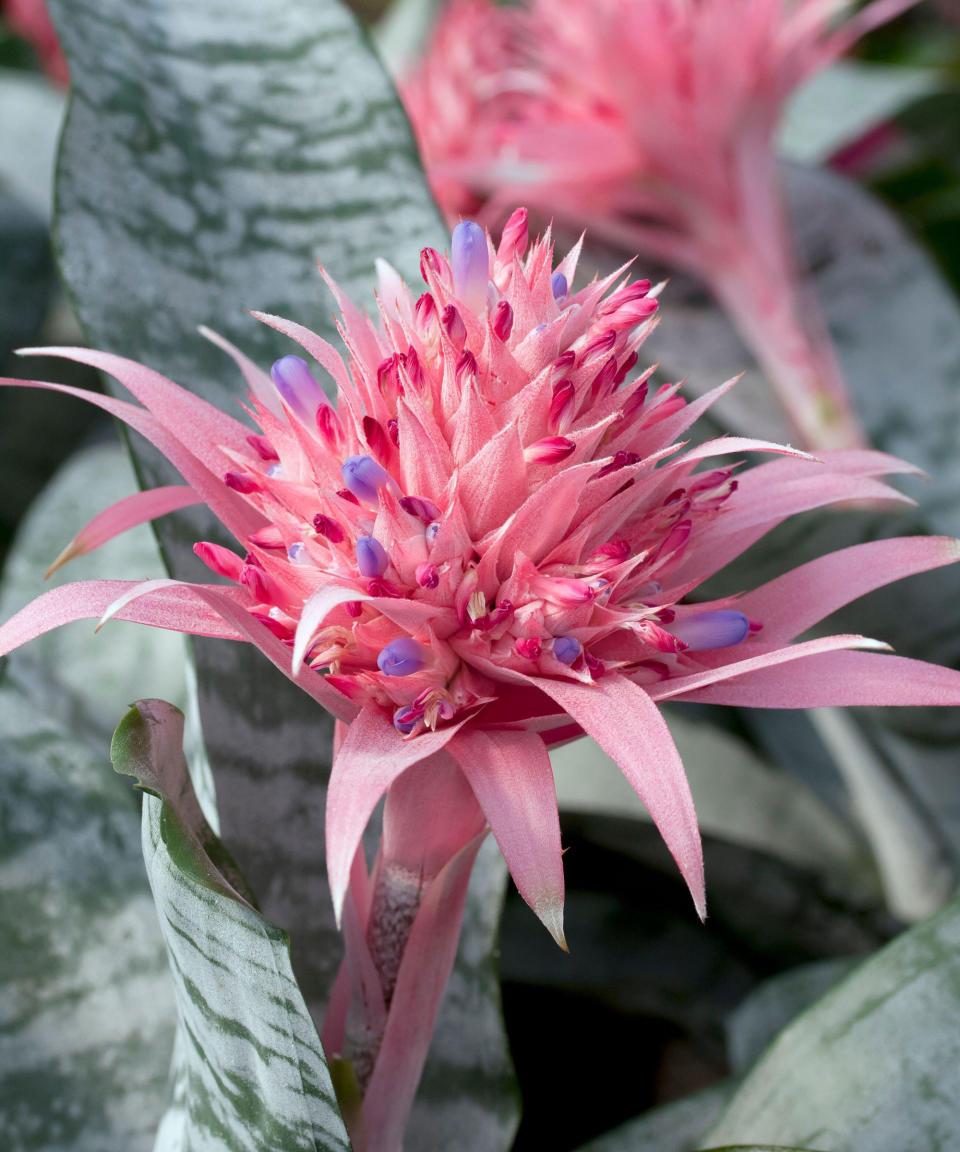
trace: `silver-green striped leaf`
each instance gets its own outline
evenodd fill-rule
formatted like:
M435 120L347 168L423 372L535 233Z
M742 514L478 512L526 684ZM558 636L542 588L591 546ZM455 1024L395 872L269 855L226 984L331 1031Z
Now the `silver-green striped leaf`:
M183 716L172 706L156 700L137 703L117 729L110 751L116 771L134 776L145 791L142 828L143 853L173 976L178 1012L178 1074L173 1103L157 1142L156 1152L333 1152L349 1147L317 1032L291 969L288 935L267 921L249 904L243 880L203 817L191 785L182 748Z
M946 1152L960 1145L960 1025L960 902L954 902L934 917L894 940L787 1027L752 1071L700 1147L708 1148L752 1140L845 1152Z

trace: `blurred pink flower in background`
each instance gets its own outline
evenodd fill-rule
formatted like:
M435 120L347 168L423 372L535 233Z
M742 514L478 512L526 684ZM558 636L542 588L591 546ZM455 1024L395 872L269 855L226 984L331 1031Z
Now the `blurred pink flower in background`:
M32 45L43 67L52 80L63 87L69 83L69 75L66 61L58 40L56 32L44 0L0 0L0 14L12 32L26 40Z
M895 579L956 561L957 541L917 538L868 543L812 561L745 595L707 603L686 602L699 585L793 513L849 500L907 501L877 477L912 468L866 449L836 452L823 461L762 441L725 437L689 449L685 433L730 383L689 404L674 385L650 387L650 372L630 376L657 312L656 289L621 272L574 289L579 246L555 266L550 235L528 246L526 211L511 215L497 247L475 223L457 225L449 259L430 248L420 254L425 291L417 297L388 264L379 263L379 324L362 315L333 283L348 358L299 324L263 314L258 318L298 342L314 364L288 354L267 374L218 336L246 377L258 433L140 364L84 349L47 350L110 372L141 402L134 404L60 385L3 380L82 396L123 420L163 451L187 483L127 497L81 530L58 564L143 520L202 500L239 542L241 552L203 541L194 551L225 583L96 581L48 591L0 628L0 654L70 619L116 617L196 634L251 642L339 720L327 812L328 874L347 953L324 1021L324 1045L362 1092L362 1110L347 1114L357 1148L391 1152L399 1146L455 951L471 863L489 826L522 896L564 948L561 840L549 748L588 732L617 763L653 817L704 915L703 863L695 810L682 765L657 704L668 699L779 708L845 704L954 704L960 702L960 673L880 653L883 643L847 634L792 641L847 602ZM383 834L372 870L362 854L361 834L385 794ZM754 451L777 453L776 459L744 471L729 456ZM314 373L322 370L336 385L337 402L329 403Z
M780 0L527 0L526 6L499 6L491 0L454 0L442 13L423 59L400 83L435 192L451 220L486 205L482 218L493 221L518 200L619 246L692 271L708 284L751 348L804 445L815 450L860 445L862 438L823 319L798 269L776 166L774 137L785 101L799 85L842 55L862 34L908 7L915 0L877 0L852 16L843 4Z

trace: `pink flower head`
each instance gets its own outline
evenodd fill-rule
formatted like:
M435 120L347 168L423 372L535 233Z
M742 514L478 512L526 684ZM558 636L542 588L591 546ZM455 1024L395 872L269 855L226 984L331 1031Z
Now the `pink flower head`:
M11 30L29 42L33 47L45 71L55 83L65 87L69 82L69 75L66 61L58 40L57 34L49 14L45 0L0 0L0 13Z
M564 890L559 822L548 748L587 732L615 759L653 817L704 915L704 877L697 821L682 765L657 705L671 698L776 708L845 704L953 704L960 701L960 673L879 653L886 645L849 634L792 642L826 615L878 585L958 559L957 542L940 539L878 541L815 560L745 595L710 603L688 603L689 593L789 515L836 502L906 499L877 478L910 467L875 451L838 452L825 462L764 442L728 437L689 448L685 432L729 384L688 405L673 385L650 389L648 372L627 380L655 311L649 284L619 274L575 288L577 249L555 266L550 235L529 245L523 210L511 216L498 246L473 222L456 226L449 258L430 248L422 253L423 292L413 292L386 264L381 267L378 324L363 316L334 284L347 358L302 326L270 315L259 318L298 342L308 359L286 356L269 377L219 337L245 373L258 433L147 368L114 356L73 348L59 354L107 370L130 389L139 405L50 383L28 385L81 395L122 419L165 453L187 483L127 498L85 528L63 556L77 555L139 521L202 499L237 539L237 551L201 541L196 554L224 583L105 581L56 587L0 627L0 654L69 619L112 616L203 635L250 641L340 721L327 810L328 871L348 951L324 1025L325 1050L349 1060L364 1091L364 1122L369 1152L398 1147L455 947L470 866L486 827L492 830L521 893L561 946ZM371 873L360 850L361 833L385 793L383 840ZM777 458L754 468L700 465L745 452L772 452ZM335 382L335 403L318 387L321 377Z
M808 0L595 0L528 0L521 6L500 6L493 0L455 0L443 11L421 64L400 82L436 195L451 217L484 205L488 220L519 199L620 245L689 269L706 281L752 348L802 441L813 449L859 446L862 438L823 322L798 275L776 171L773 139L786 99L802 82L837 58L864 32L907 8L914 0L879 0L838 22L835 7Z

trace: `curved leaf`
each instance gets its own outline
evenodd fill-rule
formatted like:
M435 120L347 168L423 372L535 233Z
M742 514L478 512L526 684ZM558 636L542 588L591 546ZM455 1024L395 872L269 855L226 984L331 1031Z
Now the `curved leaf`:
M707 1148L749 1139L824 1148L837 1152L945 1152L960 1143L960 1028L960 902L954 902L937 916L897 938L785 1029L745 1081L701 1147Z
M734 1082L726 1081L654 1109L581 1147L577 1152L692 1152L697 1142L728 1101L736 1086Z
M183 718L179 711L161 701L143 701L134 706L118 729L110 751L116 771L134 776L148 792L143 805L143 852L173 975L180 1032L176 1078L183 1101L166 1115L156 1152L245 1152L332 1152L349 1147L317 1032L291 970L288 935L265 920L236 891L242 884L203 819L190 783L182 750Z

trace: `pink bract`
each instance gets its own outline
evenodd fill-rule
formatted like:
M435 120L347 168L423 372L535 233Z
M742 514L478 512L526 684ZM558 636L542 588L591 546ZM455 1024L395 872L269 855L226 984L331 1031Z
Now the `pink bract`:
M443 11L422 61L400 83L435 192L451 219L480 212L491 222L518 200L618 245L629 254L640 252L693 272L708 284L751 348L803 444L814 450L862 446L863 440L823 318L798 269L776 167L774 137L786 99L804 81L836 59L863 33L908 7L915 0L877 0L854 15L816 0L608 0L529 0L515 7L488 0L454 0Z
M304 327L271 315L259 318L297 342L311 361L287 355L267 374L219 337L246 377L258 433L159 375L126 359L81 349L44 350L104 369L129 389L139 404L36 381L25 385L80 395L119 417L165 453L187 484L124 499L82 531L66 551L76 556L136 522L202 499L238 541L240 552L202 541L196 554L224 583L102 581L54 588L0 628L0 654L70 619L118 617L197 634L251 642L339 720L327 812L328 872L347 953L323 1028L326 1051L349 1061L364 1098L359 1146L377 1152L398 1148L452 960L472 859L489 825L522 896L564 947L561 841L549 748L588 732L615 759L655 820L704 916L703 864L695 811L683 768L657 704L668 698L789 708L831 704L957 704L960 673L879 653L885 644L849 634L794 640L848 601L890 581L958 560L957 542L944 539L887 540L859 546L816 560L742 596L709 603L687 602L700 584L793 513L851 500L906 501L878 477L912 468L876 451L839 451L822 460L762 441L728 437L689 447L687 431L730 383L689 404L675 385L651 386L650 371L631 375L645 336L657 320L655 289L622 273L575 288L577 248L555 266L550 236L528 245L525 211L512 215L497 247L475 223L457 225L449 259L431 248L421 254L424 291L417 296L385 262L380 265L379 323L361 314L332 281L348 358ZM385 794L384 832L372 870L359 847L363 829ZM751 469L730 462L730 455L771 452L776 458ZM317 377L334 382L337 400L328 402Z
M57 84L65 87L69 82L68 67L46 4L45 0L1 0L0 11L4 20L13 32L30 42L49 77Z

